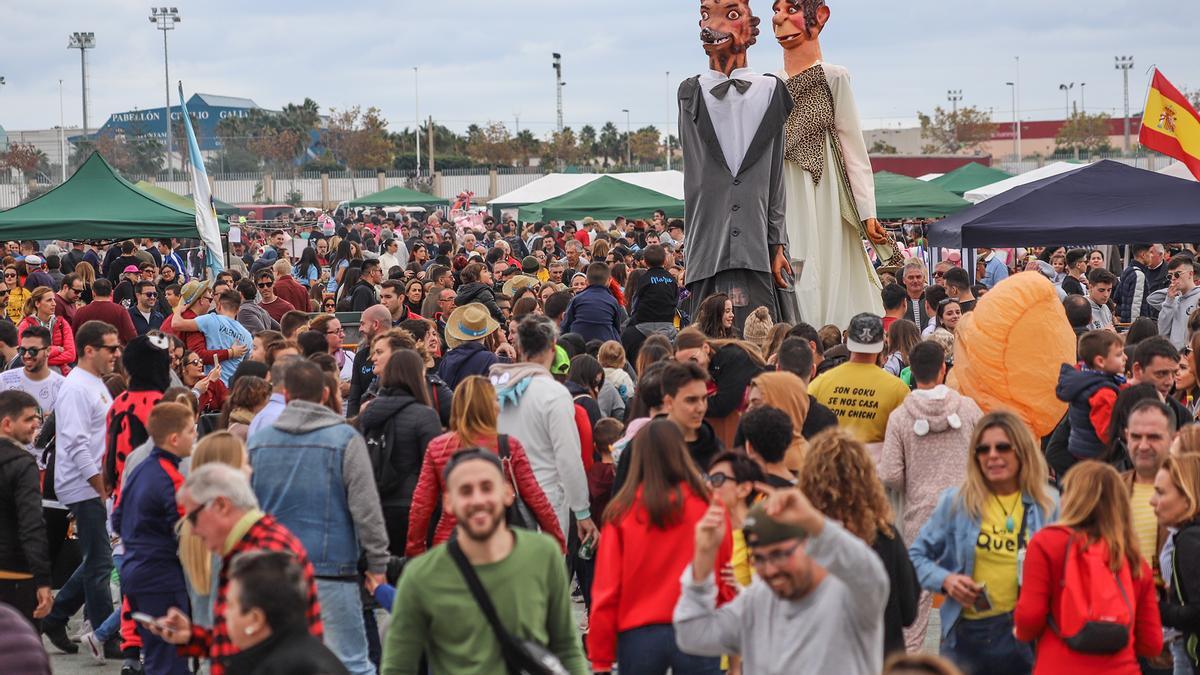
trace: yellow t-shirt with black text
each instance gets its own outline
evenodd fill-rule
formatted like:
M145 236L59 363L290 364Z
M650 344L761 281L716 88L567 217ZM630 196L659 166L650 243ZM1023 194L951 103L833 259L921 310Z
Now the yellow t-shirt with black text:
M888 418L892 411L899 407L909 392L909 388L899 379L876 365L846 362L828 371L817 378L810 384L809 392L816 400L830 409L838 416L839 426L851 432L863 443L875 443L884 441Z
M981 526L976 542L973 580L978 584L986 584L986 591L991 603L991 610L978 612L971 608L964 608L963 616L968 619L982 619L1014 611L1018 595L1018 539L1024 514L1020 493L1003 496L991 495L985 504ZM1007 521L1011 515L1013 527L1009 532Z

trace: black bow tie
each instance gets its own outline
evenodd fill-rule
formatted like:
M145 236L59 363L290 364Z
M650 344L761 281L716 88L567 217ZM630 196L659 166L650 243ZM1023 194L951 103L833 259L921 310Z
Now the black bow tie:
M738 93L744 95L751 86L752 82L745 80L731 78L713 87L710 92L717 100L723 100L728 92L731 86L736 88Z

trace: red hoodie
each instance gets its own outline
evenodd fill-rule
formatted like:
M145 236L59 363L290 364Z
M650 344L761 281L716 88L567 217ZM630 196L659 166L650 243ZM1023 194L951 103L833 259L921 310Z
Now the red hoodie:
M635 505L617 520L604 523L596 559L587 647L595 671L610 671L616 656L617 635L621 632L643 626L672 623L673 613L681 591L680 578L693 557L696 523L704 517L709 505L706 500L694 494L686 484L680 484L684 499L682 513L676 523L664 529L653 527L641 499L641 487ZM726 518L726 534L717 553L715 569L720 571L732 558L732 532ZM718 605L733 600L736 591L717 573Z

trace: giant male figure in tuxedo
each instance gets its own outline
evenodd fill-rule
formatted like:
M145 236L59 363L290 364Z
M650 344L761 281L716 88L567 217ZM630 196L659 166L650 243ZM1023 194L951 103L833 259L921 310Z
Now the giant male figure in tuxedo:
M748 0L701 0L701 41L709 60L709 71L682 82L678 93L680 139L685 159L686 280L693 317L702 299L714 293L727 293L733 304L737 327L758 307L766 305L775 321L796 322L797 314L785 223L785 191L783 180L784 124L793 107L784 83L775 76L755 73L747 68L746 50L757 41L759 19L751 13Z

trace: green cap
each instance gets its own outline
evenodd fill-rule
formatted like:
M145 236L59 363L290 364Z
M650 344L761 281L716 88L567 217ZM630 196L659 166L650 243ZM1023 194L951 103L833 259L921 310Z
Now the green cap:
M801 526L783 523L768 516L764 507L761 503L752 507L743 521L743 534L747 545L751 547L766 546L793 539L804 540L809 535Z
M556 346L555 351L555 358L550 370L552 374L559 375L566 375L570 366L570 360L565 349L560 346Z

